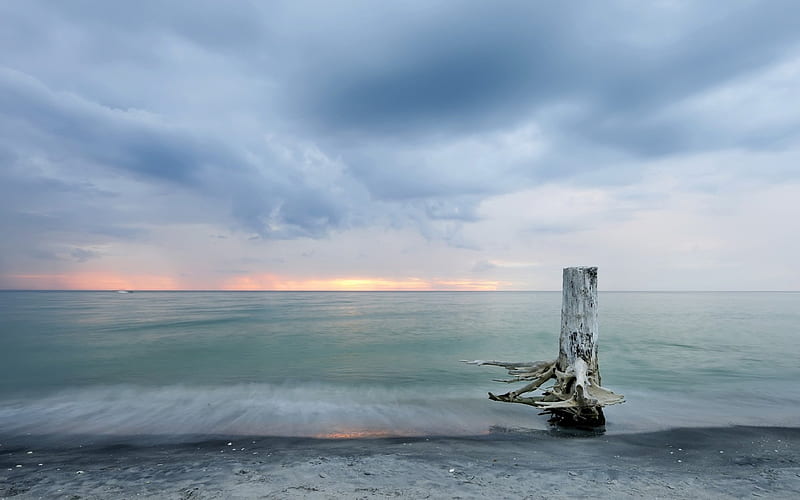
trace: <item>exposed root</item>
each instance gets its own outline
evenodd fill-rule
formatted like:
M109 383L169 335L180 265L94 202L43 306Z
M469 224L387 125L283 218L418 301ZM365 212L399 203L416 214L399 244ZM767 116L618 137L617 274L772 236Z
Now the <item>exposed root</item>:
M578 362L575 367L571 367L564 371L558 370L554 361L520 362L490 361L477 360L473 361L461 360L467 364L498 366L505 368L513 378L509 380L496 380L507 383L525 381L532 381L520 389L499 395L489 392L489 400L525 404L539 408L552 416L551 421L565 426L570 422L578 426L594 426L603 425L605 421L601 407L624 402L624 397L613 392L593 382L594 374L589 372L585 363ZM528 397L519 396L539 389L543 384L552 379L556 379L553 387L543 391L542 396Z
M478 360L470 361L466 360L461 360L461 362L480 366L484 365L499 366L506 368L507 372L514 377L510 379L494 379L494 381L506 383L511 383L530 380L535 380L541 378L544 373L551 369L555 365L555 361L519 362L490 361ZM519 393L528 391L515 391Z

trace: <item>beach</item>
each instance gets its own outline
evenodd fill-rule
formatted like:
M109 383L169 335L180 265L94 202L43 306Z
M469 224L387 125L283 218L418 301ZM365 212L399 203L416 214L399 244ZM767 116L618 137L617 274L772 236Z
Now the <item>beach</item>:
M573 434L565 431L501 432L474 437L327 439L225 436L165 444L147 444L147 437L138 438L144 445L131 444L132 440L106 437L71 436L69 443L51 436L13 437L2 442L0 493L1 498L167 498L171 499L218 498L566 498L743 498L747 497L792 498L800 497L800 428L726 427L685 429L609 436Z
M39 498L282 498L800 498L800 404L795 357L799 293L602 293L600 355L604 385L626 397L626 403L607 407L605 433L577 434L549 426L530 406L490 402L485 393L515 388L492 380L506 377L502 368L461 364L459 359L547 359L557 351L560 293L208 293L0 292L0 328L4 343L0 353L0 498Z

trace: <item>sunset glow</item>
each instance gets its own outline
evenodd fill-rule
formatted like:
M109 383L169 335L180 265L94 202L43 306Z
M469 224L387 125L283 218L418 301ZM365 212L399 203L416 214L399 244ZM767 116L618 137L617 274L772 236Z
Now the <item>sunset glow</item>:
M344 278L322 279L286 279L278 276L266 274L237 277L224 284L222 290L275 290L298 291L399 291L463 290L468 291L485 291L498 290L505 283L498 281L452 280L428 280L417 278L409 278L400 280L376 278Z
M7 289L54 290L205 290L217 289L229 291L426 291L443 290L466 291L491 291L498 290L509 283L498 281L461 280L429 280L417 278L397 279L366 278L297 279L271 274L260 274L234 277L221 283L193 283L170 276L162 275L130 275L105 272L89 272L87 273L41 274L21 274L5 276L5 282L12 284Z

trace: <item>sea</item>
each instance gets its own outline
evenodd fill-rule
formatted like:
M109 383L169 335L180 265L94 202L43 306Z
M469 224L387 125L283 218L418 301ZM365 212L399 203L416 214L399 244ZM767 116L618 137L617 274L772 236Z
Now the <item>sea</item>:
M530 406L489 401L486 392L503 393L523 385L495 381L508 377L501 367L468 365L460 360L532 361L554 359L558 350L561 292L222 292L4 291L0 293L0 435L80 435L177 440L180 436L225 435L314 437L465 436L548 430L547 418ZM769 426L798 427L800 419L800 292L603 292L599 292L599 357L603 385L626 398L625 403L606 408L607 434L647 432L682 427Z

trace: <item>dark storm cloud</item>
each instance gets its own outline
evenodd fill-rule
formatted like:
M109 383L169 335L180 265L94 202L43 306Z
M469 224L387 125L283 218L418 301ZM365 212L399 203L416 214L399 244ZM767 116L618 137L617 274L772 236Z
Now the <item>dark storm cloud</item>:
M299 18L289 51L296 60L276 72L289 100L283 109L304 131L343 156L354 176L377 198L388 200L425 199L450 204L454 196L479 195L474 199L544 182L584 177L590 182L636 182L639 169L608 167L640 159L732 148L778 149L797 140L798 121L768 125L755 130L727 130L718 126L724 118L679 107L685 101L759 73L786 58L796 57L800 49L800 5L794 2L730 2L723 8L714 3L657 3L646 9L631 2L564 4L523 2L498 4L435 4L434 8L361 14L358 7L340 10L336 23L316 23L304 28ZM492 161L468 157L431 160L431 150L467 135L479 136L531 122L537 123L550 150L536 158L509 160L500 148ZM727 109L725 114L745 123L750 119L745 109ZM480 172L480 163L496 165L494 176Z
M693 140L698 128L689 123L691 116L663 118L658 115L673 103L771 64L799 46L800 6L796 2L728 3L723 7L709 3L691 3L674 12L664 8L663 16L650 15L631 2L564 4L523 2L519 3L454 5L437 13L437 18L411 27L385 20L388 30L405 30L401 42L383 43L379 40L364 40L366 54L349 54L349 43L340 53L326 54L321 64L310 64L301 79L310 82L300 101L311 103L308 116L326 129L360 134L437 134L444 128L452 133L500 127L534 117L554 104L575 103L574 111L559 119L545 120L549 133L642 155L660 155L720 145ZM740 137L720 138L734 144Z
M14 197L10 187L0 187L9 220L22 220L52 234L54 221L75 231L134 233L147 224L194 221L226 225L267 238L323 237L332 230L372 224L417 225L423 234L461 245L457 228L479 219L477 207L486 197L584 175L596 182L626 183L636 179L637 169L621 161L737 147L760 149L783 147L797 140L797 120L763 125L754 130L725 129L718 117L679 106L686 101L797 56L800 39L800 5L796 2L666 2L647 5L631 2L402 2L308 2L83 2L25 2L0 4L0 159L6 186L26 186L32 197ZM731 110L728 116L747 122L746 110ZM524 144L538 144L536 152L513 152ZM79 249L92 242L64 241ZM92 216L110 203L117 208Z
M575 55L559 51L564 36L552 22L555 8L547 7L536 13L525 7L514 7L511 12L497 12L489 19L490 12L451 11L438 14L435 21L427 20L418 27L398 26L398 30L408 29L399 43L384 45L380 51L373 48L365 65L362 57L340 52L330 59L333 64L311 67L311 85L308 89L311 115L327 127L341 127L388 133L428 131L443 127L470 131L494 123L518 110L519 99L524 97L527 103L541 101L573 86L563 78L566 66ZM364 40L366 46L373 40Z
M0 110L3 114L3 125L10 134L15 126L18 135L34 135L58 145L63 151L78 158L129 171L133 174L156 177L164 180L185 183L191 182L206 163L218 161L225 156L215 149L161 125L146 114L106 108L72 95L52 92L39 82L22 74L7 70L0 70Z
M37 155L46 156L55 168L73 171L71 177L80 178L82 169L87 174L93 169L120 170L137 179L147 182L167 183L177 188L195 191L219 199L228 200L245 228L266 237L318 236L343 222L343 200L335 200L328 194L308 185L307 179L297 173L293 165L283 163L263 151L254 154L236 150L215 137L163 123L161 117L137 111L111 109L70 94L50 91L40 82L14 71L0 70L0 128L6 132L3 142L8 149L20 151L16 155L18 161L33 150ZM34 191L37 184L44 190L84 190L79 184L35 177L28 184Z

